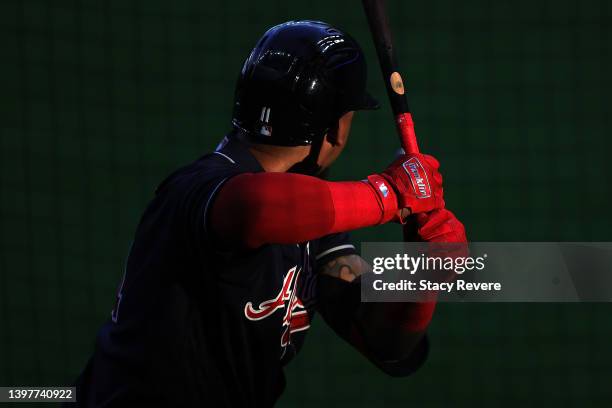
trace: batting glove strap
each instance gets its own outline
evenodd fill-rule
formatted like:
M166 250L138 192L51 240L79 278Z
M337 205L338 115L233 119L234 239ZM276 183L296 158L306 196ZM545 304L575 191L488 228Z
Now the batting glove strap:
M374 174L367 177L364 181L369 184L376 194L379 205L381 209L381 218L378 224L383 224L393 220L398 220L398 201L396 193L382 175Z

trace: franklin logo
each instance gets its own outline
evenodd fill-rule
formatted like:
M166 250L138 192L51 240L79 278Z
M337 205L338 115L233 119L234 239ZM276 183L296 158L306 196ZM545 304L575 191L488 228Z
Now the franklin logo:
M413 188L415 192L417 198L427 198L431 196L431 190L427 176L425 171L419 160L415 157L414 157L403 163L403 167L410 177Z

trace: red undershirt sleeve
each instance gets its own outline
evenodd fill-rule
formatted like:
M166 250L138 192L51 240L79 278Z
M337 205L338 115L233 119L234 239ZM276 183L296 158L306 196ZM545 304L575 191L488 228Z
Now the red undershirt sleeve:
M293 244L315 239L331 233L347 231L388 222L392 219L397 211L397 200L392 190L388 189L385 196L378 194L372 185L366 181L348 182L329 182L310 176L288 173L245 173L233 177L222 186L213 201L208 221L213 233L226 244L238 244L250 248L255 248L267 243L282 244Z

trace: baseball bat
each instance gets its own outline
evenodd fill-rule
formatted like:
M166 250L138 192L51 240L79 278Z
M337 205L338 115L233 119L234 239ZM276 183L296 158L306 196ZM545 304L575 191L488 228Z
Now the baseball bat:
M401 144L406 153L418 153L419 149L414 128L414 124L406 96L402 78L399 72L397 58L394 49L390 26L386 8L385 0L362 0L362 4L365 12L373 39L390 103L396 123Z

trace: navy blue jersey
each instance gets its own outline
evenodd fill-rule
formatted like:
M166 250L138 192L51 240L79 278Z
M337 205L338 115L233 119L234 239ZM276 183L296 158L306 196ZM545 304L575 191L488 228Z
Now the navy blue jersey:
M77 397L83 406L255 406L260 407L273 405L284 388L283 368L299 351L312 321L317 302L317 281L316 268L334 257L356 253L346 234L335 234L313 241L290 245L265 245L255 250L241 251L218 247L208 228L207 216L216 193L229 178L240 173L264 171L242 143L226 140L216 151L175 172L162 183L141 219L126 263L126 267L111 317L98 334L94 354L78 381Z

